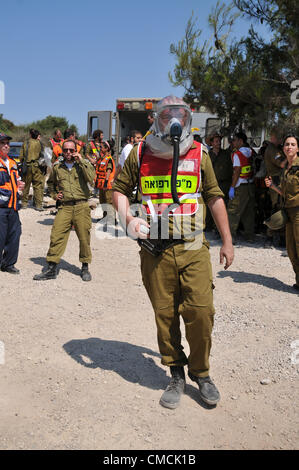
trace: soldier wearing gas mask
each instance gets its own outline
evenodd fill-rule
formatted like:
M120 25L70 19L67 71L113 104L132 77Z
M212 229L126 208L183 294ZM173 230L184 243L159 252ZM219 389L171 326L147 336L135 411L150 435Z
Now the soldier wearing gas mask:
M220 252L220 263L226 260L225 269L229 267L233 260L233 246L222 192L219 188L207 150L202 144L194 141L191 131L192 112L190 108L182 99L169 95L158 103L151 134L142 142L133 148L125 163L124 167L113 186L114 193L113 200L121 221L126 228L129 236L138 241L141 248L140 253L142 278L154 310L158 336L158 343L163 365L170 367L171 381L159 401L162 406L172 409L177 407L185 387L185 377L184 366L187 365L189 378L197 383L202 401L214 406L220 399L220 395L209 374L209 360L214 314L212 272L209 251L209 245L203 234L205 214L205 204L209 206L223 242ZM186 337L190 350L189 357L185 355L181 341L180 314L185 324ZM137 192L141 198L139 206L129 207L129 201L137 182ZM140 216L135 217L137 208Z

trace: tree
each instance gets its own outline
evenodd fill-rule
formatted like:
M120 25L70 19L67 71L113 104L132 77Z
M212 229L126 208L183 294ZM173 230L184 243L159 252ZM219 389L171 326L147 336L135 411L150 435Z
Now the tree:
M206 106L226 121L228 133L232 131L239 124L253 130L291 116L290 87L298 71L297 43L299 39L295 15L289 13L288 8L294 4L298 10L294 0L282 1L253 0L247 1L235 0L234 4L226 5L218 3L209 16L209 24L214 34L214 44L200 43L201 31L196 28L196 21L193 16L189 19L183 40L179 41L178 45L171 44L170 51L177 59L173 75L169 75L172 83L177 86L183 86L185 90L185 99L190 103L196 102ZM271 41L267 42L257 34L252 26L248 35L239 41L234 41L231 37L231 28L242 13L272 28L273 35Z

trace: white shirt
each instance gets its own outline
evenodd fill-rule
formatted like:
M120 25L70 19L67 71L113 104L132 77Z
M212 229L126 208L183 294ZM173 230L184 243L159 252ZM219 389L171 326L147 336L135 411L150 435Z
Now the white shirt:
M248 159L252 156L252 150L248 147L242 147L238 150ZM233 167L241 167L241 165L239 157L236 152L235 154L234 152L233 159ZM239 178L235 186L236 189L241 184L252 182L252 179L249 179Z
M124 165L125 161L133 148L133 145L129 143L123 149L120 156L119 163L122 168L124 167Z

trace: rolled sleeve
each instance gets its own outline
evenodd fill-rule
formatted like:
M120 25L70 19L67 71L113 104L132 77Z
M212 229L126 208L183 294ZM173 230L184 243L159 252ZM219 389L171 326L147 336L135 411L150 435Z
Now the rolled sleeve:
M125 161L124 167L116 179L113 185L112 189L123 194L128 197L131 197L132 194L137 182L138 174L137 149L137 147L134 147Z

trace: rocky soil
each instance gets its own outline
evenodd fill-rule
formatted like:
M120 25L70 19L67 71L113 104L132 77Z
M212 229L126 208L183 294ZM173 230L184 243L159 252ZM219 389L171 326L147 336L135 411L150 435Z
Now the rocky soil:
M123 236L120 229L118 240L109 233L103 234L96 223L97 213L93 211L92 247L93 261L91 266L92 282L85 283L81 280L76 233L72 231L57 280L42 282L33 281L33 275L41 271L49 243L50 230L54 219L49 209L42 213L29 209L20 212L23 230L18 264L21 274L17 276L0 273L1 298L0 365L0 449L270 449L294 449L298 447L298 367L299 361L298 294L290 287L295 280L288 257L279 249L264 249L261 240L253 245L240 244L235 247L235 261L227 272L219 263L219 241L211 239L211 254L215 285L214 298L216 310L211 361L211 374L221 393L221 401L217 407L209 407L199 399L196 387L189 380L179 408L172 411L159 406L159 399L168 382L168 372L160 363L153 312L141 280L137 244ZM188 346L184 337L183 344L188 352Z

